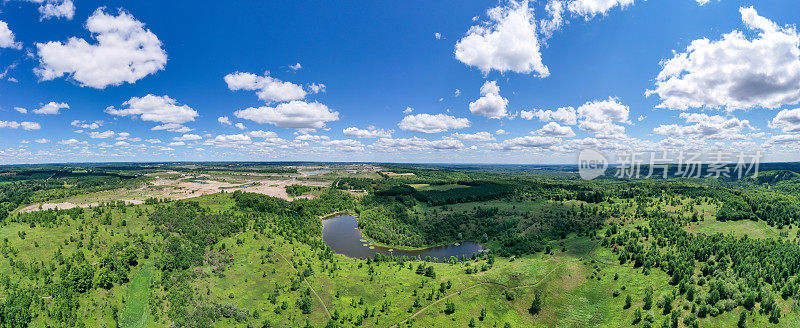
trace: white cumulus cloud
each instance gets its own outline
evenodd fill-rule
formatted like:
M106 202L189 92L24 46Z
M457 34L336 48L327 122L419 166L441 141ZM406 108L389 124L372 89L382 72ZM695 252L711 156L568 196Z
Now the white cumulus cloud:
M398 125L403 130L425 133L438 133L447 131L453 129L459 129L469 127L470 123L468 119L464 118L458 118L443 114L438 114L434 115L428 114L419 114L405 116Z
M393 130L388 130L378 129L374 127L369 127L366 129L362 129L355 127L351 127L343 129L343 134L349 136L360 138L390 138L392 134Z
M561 107L554 111L550 110L541 110L535 109L531 111L521 111L520 116L522 119L531 120L535 118L542 122L557 122L564 125L573 125L577 124L577 113L573 107Z
M123 108L117 109L113 107L108 107L105 111L106 113L117 116L128 116L137 117L144 121L156 122L168 124L180 124L192 121L199 115L197 111L186 105L178 105L175 99L173 99L166 95L162 96L157 96L150 94L143 97L133 97L122 104ZM168 130L180 128L175 126L171 126L163 128Z
M455 47L455 55L456 59L467 65L476 67L487 75L492 69L503 73L509 71L520 73L534 73L540 77L546 77L550 74L549 70L542 62L539 40L537 36L536 25L532 8L529 8L527 1L516 2L512 0L508 6L498 6L487 11L489 21L471 27L463 38L458 41Z
M687 123L695 123L690 125L679 125L675 124L665 125L661 125L653 129L655 133L674 138L705 139L739 139L745 137L742 133L744 129L753 130L748 120L743 120L733 117L723 117L719 115L709 115L701 113L684 113L680 113L680 118L684 119Z
M610 10L615 7L625 7L634 4L634 0L573 0L567 2L567 8L573 13L582 16L587 20L589 20L597 15L605 15Z
M182 136L178 137L173 137L173 140L176 141L192 141L204 139L202 137L196 134L183 134Z
M576 110L578 118L582 120L579 125L580 129L594 134L601 139L622 139L626 137L624 134L625 127L613 123L621 123L630 124L629 116L630 110L628 106L621 104L617 98L610 97L609 99L600 101L590 101L581 106Z
M22 45L21 43L15 41L15 36L13 32L9 28L7 23L3 21L0 21L0 48L4 48L21 49Z
M279 127L301 129L316 129L323 128L326 122L335 121L339 120L339 113L318 102L309 103L302 101L297 100L286 103L282 103L272 107L266 106L254 108L253 107L237 111L233 114L238 118L247 119L262 124L268 123Z
M781 27L768 19L758 15L754 8L739 8L744 26L758 34L753 38L748 38L743 32L735 30L722 36L720 40L712 41L705 38L692 41L685 52L678 53L672 58L661 62L662 69L656 78L655 88L646 92L647 96L656 95L663 101L656 107L683 110L694 108L724 108L729 111L756 107L775 108L800 102L800 36L794 26Z
M41 127L39 123L34 122L30 122L4 121L0 121L0 128L4 128L17 129L21 128L24 130L39 130Z
M560 137L574 137L575 134L571 127L567 126L562 126L555 122L550 122L538 130L533 132L535 134L547 136Z
M116 15L104 13L104 8L98 8L87 21L86 27L97 41L94 45L83 39L72 37L65 43L54 41L36 44L38 50L39 66L33 70L42 81L52 80L67 75L84 86L102 89L110 85L114 86L126 83L133 83L151 74L164 69L167 59L167 54L161 47L161 42L154 33L144 28L144 24L125 11L121 11Z
M270 131L257 130L255 131L250 131L247 136L258 138L278 138L278 137L277 133Z
M508 100L499 95L500 90L495 81L486 81L482 86L480 90L482 97L469 104L469 109L472 114L488 117L494 119L499 119L508 116L507 111Z
M769 127L775 129L781 129L782 131L787 133L800 132L800 108L796 109L790 109L782 110L777 114L773 120L769 122Z
M223 78L227 84L229 89L233 91L240 90L256 91L258 98L267 102L280 102L303 99L307 94L306 90L300 85L279 80L268 75L260 76L252 73L240 72L238 71L227 75Z
M70 21L74 16L75 12L75 8L74 4L72 0L33 0L32 2L40 3L41 4L38 9L41 15L41 19L60 18L64 18Z
M460 140L466 141L479 142L483 142L495 140L492 134L488 132L476 132L478 133L468 134L456 133L452 134L452 138L453 137Z
M493 149L502 150L514 150L531 149L546 150L556 146L562 142L560 138L545 136L525 136L502 141L501 143L491 145Z
M103 121L96 121L89 123L85 121L79 120L73 120L71 123L72 126L78 127L82 129L88 129L93 130L97 129L103 125Z
M193 131L193 129L177 123L165 123L167 124L163 124L155 126L150 130L156 131L160 131L162 130L171 132L184 133L188 132Z
M68 109L70 108L68 104L64 103L49 102L41 107L32 111L32 112L36 114L47 115L57 115L61 109Z

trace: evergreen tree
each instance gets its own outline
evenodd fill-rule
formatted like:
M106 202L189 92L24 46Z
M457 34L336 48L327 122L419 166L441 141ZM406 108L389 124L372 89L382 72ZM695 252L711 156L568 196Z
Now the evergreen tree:
M529 313L533 315L537 315L541 310L541 300L540 295L537 291L534 296L534 299L529 309Z

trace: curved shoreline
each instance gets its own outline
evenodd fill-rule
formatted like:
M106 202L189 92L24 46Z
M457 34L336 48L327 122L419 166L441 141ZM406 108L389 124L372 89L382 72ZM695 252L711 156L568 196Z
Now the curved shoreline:
M488 250L483 244L476 242L465 240L458 241L450 243L442 243L433 245L417 247L405 246L393 246L378 242L371 238L357 225L359 233L369 246L384 249L390 252L394 250L417 252L424 252L424 251L439 247L452 246L458 246L466 242L470 242L479 245L481 248L480 252L484 252ZM358 220L356 213L344 211L342 212L338 211L333 213L321 216L320 219L324 220L338 216L345 215L353 216ZM324 224L323 229L324 231Z

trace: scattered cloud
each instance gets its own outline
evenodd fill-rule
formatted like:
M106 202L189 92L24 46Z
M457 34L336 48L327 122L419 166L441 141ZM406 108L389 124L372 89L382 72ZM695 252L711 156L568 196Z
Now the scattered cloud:
M80 127L78 128L84 129L88 129L93 130L97 129L103 125L103 121L96 121L89 123L85 121L81 120L75 120L71 122L71 126Z
M537 131L531 132L534 134L556 137L574 137L575 134L571 127L567 126L562 126L555 122L550 122Z
M570 12L582 16L588 21L597 15L605 15L613 8L618 6L623 8L634 4L634 0L574 0L570 1L567 1L567 7Z
M783 135L778 135L770 137L767 141L767 145L785 145L789 144L791 145L795 145L800 142L800 134L785 134Z
M299 70L303 68L301 64L298 61L296 64L288 66L294 71L295 71Z
M143 97L134 97L123 103L121 109L116 109L113 107L108 107L105 112L112 115L137 117L141 120L168 124L174 124L169 126L164 126L163 130L171 130L180 129L177 125L192 121L199 116L197 111L186 105L178 105L175 99L173 99L166 95L162 96L157 96L149 94Z
M409 138L382 138L370 145L368 147L376 151L383 152L415 152L435 150L451 150L463 148L464 145L459 140L452 138L444 138L440 140L431 141L423 138L415 137Z
M502 141L503 142L497 144L493 144L492 148L496 150L512 150L533 149L546 150L558 145L563 141L559 138L546 136L525 136Z
M239 122L237 122L234 126L239 129L241 130L245 130L247 129L245 125L243 123Z
M49 102L41 107L32 111L33 113L43 115L57 115L61 109L69 109L70 107L68 104L64 103Z
M775 108L800 102L800 36L794 26L781 27L768 19L758 15L755 9L742 7L740 11L744 25L758 35L750 40L743 32L735 30L722 36L721 40L713 41L705 38L692 41L685 51L661 63L662 69L656 78L655 89L646 91L647 96L656 95L663 101L656 107L683 110L694 108L724 108L729 111L756 107Z
M465 141L480 142L493 141L495 139L491 133L487 132L476 132L478 133L468 134L457 133L451 134L454 138Z
M500 90L495 81L486 81L479 90L482 97L469 104L469 109L472 114L488 117L494 119L500 119L508 116L506 108L508 104L508 100L499 95Z
M565 24L564 15L565 8L566 6L565 1L557 0L551 0L545 5L545 10L550 18L551 19L541 19L539 22L540 31L544 39L549 39L556 30L560 29Z
M414 109L410 107L406 107L403 111L403 114L408 114L412 113Z
M456 59L467 65L476 67L485 75L494 70L503 73L509 71L520 73L533 73L540 77L546 77L550 74L549 70L542 62L539 40L536 31L536 24L532 8L529 8L527 1L518 2L511 0L508 6L500 6L487 10L488 21L471 27L463 38L457 42L454 52Z
M183 134L182 136L178 137L173 137L173 140L176 141L193 141L200 140L204 139L200 136L196 134Z
M445 137L440 140L435 140L430 142L431 149L440 150L453 150L463 148L464 144L460 140L452 138L447 138Z
M653 130L655 133L674 138L705 139L722 139L726 140L743 138L742 130L746 129L750 130L754 129L748 120L743 120L733 117L724 117L717 115L709 115L701 113L687 113L683 112L679 117L692 125L679 125L675 124L665 125L660 125Z
M156 131L160 131L162 130L171 132L184 133L188 132L193 131L193 129L177 123L168 123L160 125L155 126L150 130Z
M14 109L18 112L22 114L25 114L29 111L25 108L19 107L14 107Z
M783 132L788 133L800 132L800 108L796 109L788 109L782 110L777 114L773 120L769 122L769 127L775 129L781 129Z
M402 130L419 132L424 133L438 133L447 131L453 129L459 129L469 127L470 123L468 119L464 118L458 118L443 114L429 115L431 114L418 114L405 116L398 125Z
M269 103L272 102L281 102L304 99L307 94L306 90L300 85L289 82L284 82L270 76L268 74L261 76L252 73L238 72L238 71L227 75L223 78L227 84L229 89L233 91L241 90L256 91L258 98Z
M338 151L349 152L363 151L365 147L362 143L356 140L348 139L343 140L332 140L321 142L323 146L331 147L333 149Z
M319 129L324 127L326 122L335 121L339 120L339 113L318 102L310 103L296 100L286 103L282 103L272 107L266 106L254 108L253 107L237 111L233 115L239 118L246 119L262 124L268 123L279 127L301 129Z
M371 126L366 129L362 129L355 127L350 127L346 128L342 131L344 135L351 136L359 138L391 138L393 131L389 130L378 129L375 127Z
M581 121L579 125L579 129L595 134L597 138L604 139L623 139L627 137L624 135L625 127L613 123L620 123L631 124L629 117L630 110L628 106L621 104L617 98L609 97L609 99L601 101L590 101L579 107L576 112L578 117Z
M298 136L293 140L297 141L302 142L318 142L330 140L330 137L323 135L319 135L303 134Z
M629 117L630 110L628 106L621 104L617 98L610 97L609 99L601 101L591 101L581 106L577 110L577 115L584 120L598 122L611 122L630 123Z
M88 142L84 141L80 141L73 138L69 139L67 139L59 141L58 143L62 145L71 145L88 144Z
M4 21L0 21L0 48L4 48L21 49L23 45L19 42L16 42L14 33L9 29L8 24Z
M18 129L20 128L24 130L39 130L41 127L39 123L34 122L30 122L4 121L0 121L0 128Z
M573 125L577 124L577 113L573 107L561 107L554 111L550 110L541 110L535 109L531 111L521 111L519 116L523 119L530 120L537 118L541 122L557 122L564 125Z
M48 81L67 75L82 85L104 90L108 85L115 86L125 83L133 83L149 75L164 69L167 59L167 54L161 47L161 41L151 31L144 28L144 24L125 11L120 10L117 16L105 13L101 6L87 20L86 27L97 41L96 45L72 36L66 43L55 41L35 44L38 50L39 66L33 70L41 81Z
M316 94L319 93L325 93L326 91L326 85L321 83L312 83L308 85L308 92Z
M55 18L64 18L70 21L74 16L75 12L75 8L74 4L72 0L28 0L40 4L38 10L41 16L40 20Z
M114 131L106 131L102 132L89 132L89 137L93 139L105 139L110 138L114 136Z
M278 138L278 137L277 133L270 131L257 130L255 131L250 131L247 136L258 138Z
M437 32L436 33L435 31L434 36L436 40L440 40L442 37L441 33Z
M234 134L230 135L218 135L213 139L207 141L207 144L225 147L230 147L240 145L251 144L252 140L249 135L241 134Z
M229 119L229 117L225 116L220 116L222 117L218 117L217 121L221 124L228 125L232 125L232 124Z

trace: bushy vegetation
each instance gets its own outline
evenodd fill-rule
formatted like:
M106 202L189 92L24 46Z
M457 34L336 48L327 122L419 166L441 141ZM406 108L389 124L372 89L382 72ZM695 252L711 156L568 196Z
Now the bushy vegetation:
M302 185L294 184L292 185L286 186L285 189L288 195L292 197L298 197L312 192L313 191L321 189L318 187Z

